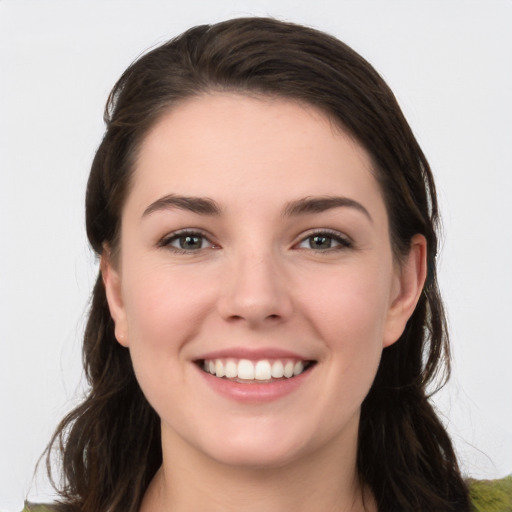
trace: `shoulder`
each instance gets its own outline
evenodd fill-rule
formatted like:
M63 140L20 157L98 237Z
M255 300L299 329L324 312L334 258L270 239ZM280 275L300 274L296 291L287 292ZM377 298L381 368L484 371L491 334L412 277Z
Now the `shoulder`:
M475 512L508 512L512 510L512 475L498 480L482 480L468 479L468 483L471 501L473 505ZM43 504L35 504L26 502L22 512L58 512L63 509L57 505Z
M476 480L472 479L468 480L471 501L474 507L475 512L507 512L512 510L512 474L506 477L498 480Z

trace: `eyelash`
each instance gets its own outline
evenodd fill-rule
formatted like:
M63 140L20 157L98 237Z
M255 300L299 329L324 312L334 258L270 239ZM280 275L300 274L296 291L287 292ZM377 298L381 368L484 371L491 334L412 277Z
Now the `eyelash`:
M167 248L178 254L193 254L207 248L218 248L208 237L206 234L198 230L184 229L170 234L161 239L158 243L158 247ZM326 229L320 229L311 232L301 238L300 241L293 246L294 248L313 251L317 253L324 253L353 248L353 242L348 238L337 231ZM194 249L185 249L181 247L176 247L171 244L181 239L185 239L186 237L197 238L201 240L201 245L205 241L211 245L208 247L201 247ZM301 244L306 243L309 239L310 241L315 237L321 237L336 242L338 245L317 250L311 247L300 247Z

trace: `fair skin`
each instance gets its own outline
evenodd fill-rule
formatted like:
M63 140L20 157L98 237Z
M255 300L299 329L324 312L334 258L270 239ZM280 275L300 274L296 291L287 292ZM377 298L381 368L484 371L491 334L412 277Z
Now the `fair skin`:
M132 187L123 209L119 257L112 262L107 249L102 259L102 271L118 341L129 349L141 389L162 420L163 464L144 498L142 512L206 510L215 511L345 511L376 510L370 495L366 495L366 510L356 472L356 452L360 407L374 379L383 348L397 341L415 307L425 279L425 240L420 234L413 238L409 254L399 266L392 255L386 208L367 152L316 109L285 100L214 93L185 101L168 112L145 137L137 159ZM281 367L298 365L295 376L283 376ZM258 365L263 369L258 381L250 372ZM237 366L248 361L249 375ZM225 377L235 366L237 375Z

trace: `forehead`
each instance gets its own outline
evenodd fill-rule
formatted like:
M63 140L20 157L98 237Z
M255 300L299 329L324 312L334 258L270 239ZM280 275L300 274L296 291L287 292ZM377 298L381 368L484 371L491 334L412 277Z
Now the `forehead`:
M317 108L281 98L253 97L230 93L216 93L192 98L180 103L163 116L149 132L143 141L136 161L132 192L141 202L140 207L166 193L207 196L214 195L218 202L256 201L260 204L285 199L315 195L341 194L351 196L373 195L373 200L380 200L380 189L373 175L371 159L364 149Z

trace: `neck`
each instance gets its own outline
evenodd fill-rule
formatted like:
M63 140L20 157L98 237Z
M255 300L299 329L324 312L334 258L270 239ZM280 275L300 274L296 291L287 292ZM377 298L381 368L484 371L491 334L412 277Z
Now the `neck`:
M163 464L150 486L142 504L141 512L184 512L192 510L208 510L212 512L259 512L263 509L267 512L308 512L320 510L324 512L376 512L376 508L371 493L361 487L357 474L355 448L334 458L332 445L316 451L308 456L277 467L268 468L229 466L214 460L174 438L170 441L163 436Z

